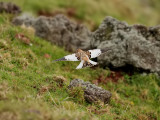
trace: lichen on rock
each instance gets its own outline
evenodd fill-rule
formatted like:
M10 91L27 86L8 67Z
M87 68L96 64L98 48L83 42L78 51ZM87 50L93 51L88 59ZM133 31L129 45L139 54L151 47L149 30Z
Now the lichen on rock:
M102 23L99 27L93 34L93 38L91 42L93 48L112 48L112 53L110 54L105 54L99 57L98 60L101 65L106 66L111 65L114 67L122 67L129 64L137 68L140 68L144 70L148 70L151 72L155 72L160 73L160 26L152 27L148 27L141 25L137 25L129 26L127 23L123 22L111 17L106 17Z

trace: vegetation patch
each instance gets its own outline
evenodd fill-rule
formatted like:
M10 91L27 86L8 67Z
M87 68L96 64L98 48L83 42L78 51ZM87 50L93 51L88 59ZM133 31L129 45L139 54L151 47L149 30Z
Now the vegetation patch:
M83 104L85 101L84 96L84 92L83 88L79 86L80 87L74 87L69 90L68 89L69 95L74 101L75 102L79 102L77 103Z
M7 120L29 119L46 120L60 120L64 119L68 120L81 119L90 119L94 120L99 119L109 120L118 119L125 120L135 119L144 120L142 119L151 120L158 120L160 113L160 78L154 74L148 74L132 73L131 76L124 73L115 73L98 67L93 69L89 68L79 70L75 70L78 63L74 62L64 62L52 63L52 60L56 59L68 54L64 49L57 46L35 36L34 37L34 32L26 28L13 26L10 22L12 16L4 13L0 15L0 88L0 119ZM94 82L94 80L98 80L97 85L111 92L112 96L110 103L105 105L101 103L97 104L88 104L84 99L82 87L77 87L70 90L67 88L71 80L76 79L77 77L86 81ZM25 10L34 10L35 11L44 7L52 9L54 7L47 3L41 3L37 0L31 1L25 0L25 4L21 1L16 1L19 5L24 7ZM98 24L102 19L101 15L98 11L91 15L93 8L84 7L82 7L88 11L81 17L86 21L89 14ZM32 44L32 46L26 44L15 36L23 33L24 38L28 38ZM66 3L61 1L58 3L54 3L55 6L66 7ZM79 9L80 7L77 7L80 16L84 11ZM100 17L95 17L96 13L100 15ZM155 23L153 20L147 24ZM78 5L83 6L83 4L73 3ZM45 57L47 53L51 57ZM107 14L102 12L104 10L100 10L100 13ZM96 5L94 1L93 6ZM101 6L105 6L102 3Z

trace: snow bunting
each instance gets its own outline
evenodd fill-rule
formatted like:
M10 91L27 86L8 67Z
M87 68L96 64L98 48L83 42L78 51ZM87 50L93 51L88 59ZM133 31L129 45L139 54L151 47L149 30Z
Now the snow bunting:
M99 49L95 49L86 51L80 50L82 49L77 49L76 53L69 55L65 56L62 58L54 60L53 62L58 61L81 61L79 65L78 65L76 69L80 69L86 67L91 67L98 64L96 63L98 62L95 62L89 59L94 58L95 58L99 56L103 53L107 52L108 50L112 50L110 49L103 49L105 50Z

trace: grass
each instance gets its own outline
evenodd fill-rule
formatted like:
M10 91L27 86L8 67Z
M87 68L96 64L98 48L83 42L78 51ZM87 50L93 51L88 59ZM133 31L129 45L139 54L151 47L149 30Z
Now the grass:
M27 28L23 28L14 26L10 23L11 16L3 13L0 17L0 87L0 119L13 120L23 119L46 120L58 119L60 120L64 119L69 120L82 119L86 119L97 120L95 119L106 120L104 119L111 120L117 119L124 120L156 120L160 119L160 79L156 75L152 74L147 75L143 75L136 73L130 76L123 72L123 77L118 80L118 82L113 82L109 79L106 83L100 82L99 85L105 89L111 91L112 95L111 102L105 106L103 103L95 104L90 104L85 101L84 102L83 93L79 88L69 91L67 87L72 79L79 78L88 81L92 82L102 76L104 80L110 76L110 71L98 67L94 69L88 68L80 70L75 69L78 64L77 62L62 62L52 63L52 60L56 59L68 54L63 48L60 48L46 41L35 36L33 32L29 31ZM25 43L14 37L21 32L31 40L32 46L24 44ZM47 54L51 57L45 57L44 54Z
M64 49L54 45L44 40L34 36L34 32L29 29L20 27L13 26L10 22L12 15L4 14L0 14L0 120L25 120L29 119L40 120L60 120L64 119L67 120L84 119L98 120L96 119L105 120L113 120L117 119L122 120L160 120L160 78L153 74L143 75L138 73L134 73L130 76L124 72L117 82L109 78L117 79L116 74L111 77L111 71L97 67L93 69L89 68L79 70L75 70L76 66L80 63L76 62L62 62L52 63L52 60L56 59L68 54ZM146 1L142 3L138 0L132 0L128 1L116 0L111 1L107 0L80 0L82 1L74 0L68 0L64 2L63 0L45 0L45 2L40 2L40 0L0 0L1 1L9 1L14 2L20 6L23 11L28 11L36 15L41 11L46 14L50 13L50 15L59 11L68 15L71 14L70 17L79 22L82 22L89 26L92 30L99 26L104 17L109 15L125 21L131 24L139 23L147 25L155 25L159 23L160 18L159 14L160 6L159 0ZM102 103L96 104L90 104L83 100L83 92L79 87L72 90L68 90L69 82L76 78L82 79L93 83L101 78L101 80L98 85L111 92L112 96L110 103L106 105ZM18 33L22 33L30 39L32 46L25 44L20 40L15 37Z
M142 1L136 0L108 0L61 0L45 0L45 2L41 2L40 0L0 0L1 1L8 1L13 2L17 4L21 7L23 11L29 11L36 15L40 13L40 11L44 13L44 14L48 14L53 15L54 13L58 13L58 12L66 14L78 21L87 25L93 30L98 27L100 23L101 23L105 16L112 16L120 20L126 21L130 24L136 24L136 23L140 24L144 24L150 26L154 26L160 23L160 18L159 14L160 8L160 1L158 0L151 0L153 1L146 0Z

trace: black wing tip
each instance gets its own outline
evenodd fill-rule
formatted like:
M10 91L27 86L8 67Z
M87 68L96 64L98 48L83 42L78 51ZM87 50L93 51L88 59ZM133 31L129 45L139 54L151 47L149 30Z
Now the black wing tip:
M57 59L53 61L53 63L59 61L66 61L65 57L64 56L63 58Z
M85 63L84 62L82 68L85 68L85 67L93 67L93 66L96 66L90 63L90 62L85 62ZM97 65L97 64L96 65Z

